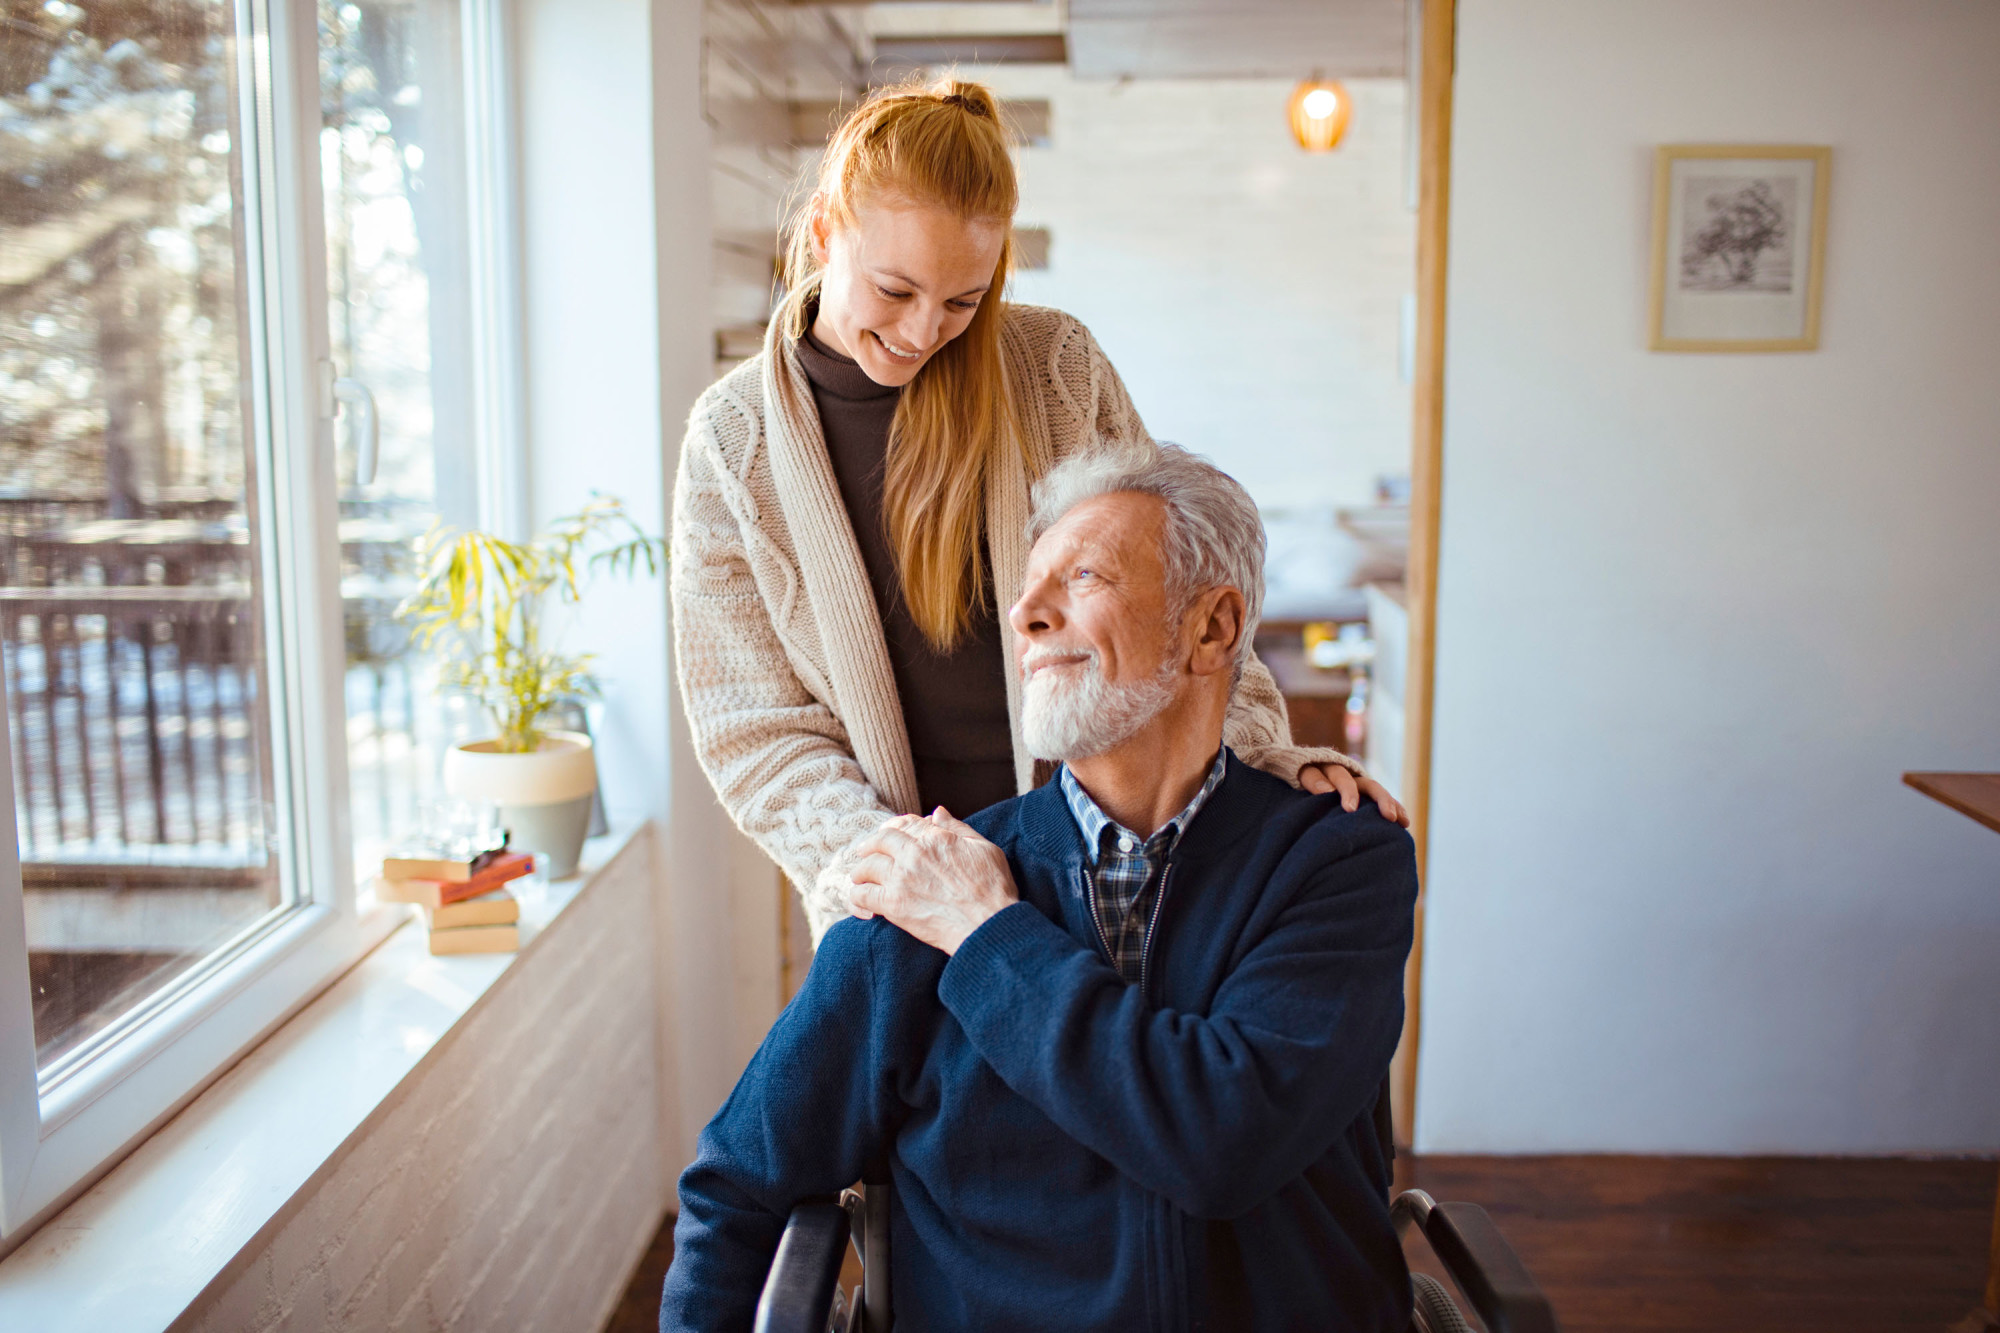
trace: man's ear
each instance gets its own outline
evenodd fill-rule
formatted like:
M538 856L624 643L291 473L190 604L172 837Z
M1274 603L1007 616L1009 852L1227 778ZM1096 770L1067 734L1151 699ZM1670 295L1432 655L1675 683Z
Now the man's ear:
M1193 639L1189 664L1191 675L1204 676L1232 671L1245 625L1247 607L1242 592L1232 587L1225 586L1209 590L1197 598L1187 617Z

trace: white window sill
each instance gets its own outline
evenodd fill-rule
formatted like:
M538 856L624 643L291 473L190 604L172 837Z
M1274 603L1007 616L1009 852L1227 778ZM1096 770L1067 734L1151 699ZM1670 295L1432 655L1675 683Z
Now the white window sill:
M0 1329L89 1329L96 1333L156 1333L169 1327L266 1229L290 1214L289 1204L340 1158L346 1145L381 1112L510 968L534 949L540 935L642 831L623 827L586 845L583 872L562 883L527 881L521 892L522 943L517 954L432 958L420 928L402 927L280 1027L87 1191L28 1237L0 1263Z

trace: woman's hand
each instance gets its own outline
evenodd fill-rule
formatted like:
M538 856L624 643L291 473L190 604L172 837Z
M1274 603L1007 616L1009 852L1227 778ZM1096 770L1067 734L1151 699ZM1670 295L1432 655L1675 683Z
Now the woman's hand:
M891 820L853 846L849 868L853 883L849 907L858 918L880 915L921 941L950 954L987 919L1019 899L1004 852L940 807L927 819L908 814Z
M1350 812L1357 811L1360 799L1364 796L1373 801L1382 815L1405 828L1410 824L1409 812L1373 779L1364 777L1357 782L1355 775L1345 767L1337 764L1317 764L1301 767L1299 778L1302 788L1312 794L1338 793L1343 810Z

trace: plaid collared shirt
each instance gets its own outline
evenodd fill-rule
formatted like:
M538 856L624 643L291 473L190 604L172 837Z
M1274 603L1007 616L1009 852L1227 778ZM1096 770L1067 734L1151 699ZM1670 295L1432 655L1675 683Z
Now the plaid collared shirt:
M1109 959L1128 984L1139 980L1153 910L1169 856L1179 839L1225 774L1227 749L1220 749L1206 779L1187 806L1146 840L1107 817L1064 765L1059 778L1067 803L1092 854L1091 878L1096 918Z

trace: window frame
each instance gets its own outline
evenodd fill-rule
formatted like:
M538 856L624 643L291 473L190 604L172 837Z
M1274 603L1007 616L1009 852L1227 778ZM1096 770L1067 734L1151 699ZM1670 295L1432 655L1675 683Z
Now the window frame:
M458 0L462 70L462 142L467 178L469 337L472 347L472 438L479 523L487 530L513 540L526 540L530 527L527 474L524 325L522 315L522 255L516 116L515 5L506 0Z
M0 1205L0 1251L60 1208L405 920L405 911L359 903L349 834L345 680L334 406L322 389L322 368L331 364L324 202L321 191L317 0L233 0L240 131L245 141L246 243L241 272L253 286L243 338L255 349L249 390L256 438L251 460L258 507L277 841L285 900L221 949L119 1020L94 1054L45 1085L37 1065L4 679L0 681ZM506 119L481 132L485 117L509 115L505 0L456 0L466 140L472 262L474 457L482 523L508 524L522 473L513 218L511 154Z

